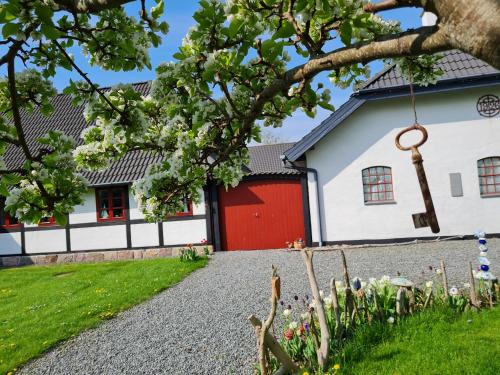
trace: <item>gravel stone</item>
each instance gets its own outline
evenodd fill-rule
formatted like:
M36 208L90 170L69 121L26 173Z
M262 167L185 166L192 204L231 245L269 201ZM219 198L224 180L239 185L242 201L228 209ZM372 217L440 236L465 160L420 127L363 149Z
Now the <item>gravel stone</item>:
M254 331L247 318L251 313L263 318L267 316L269 309L271 264L277 266L282 286L282 298L286 305L291 304L294 316L298 316L303 311L299 306L310 291L302 258L298 252L274 250L268 251L229 252L215 254L207 267L197 271L178 284L151 299L84 333L49 352L45 356L26 365L19 373L24 374L200 374L252 374L257 355ZM370 277L394 276L398 273L418 284L430 279L439 280L435 272L428 267L438 268L440 259L445 259L450 285L461 286L468 278L467 266L469 261L477 266L477 241L464 240L385 247L345 249L351 277L358 276L366 280ZM340 279L342 275L339 251L322 251L315 254L315 268L320 287L327 291L329 277ZM500 239L491 239L489 255L493 273L500 274ZM299 302L294 301L295 294L299 296Z

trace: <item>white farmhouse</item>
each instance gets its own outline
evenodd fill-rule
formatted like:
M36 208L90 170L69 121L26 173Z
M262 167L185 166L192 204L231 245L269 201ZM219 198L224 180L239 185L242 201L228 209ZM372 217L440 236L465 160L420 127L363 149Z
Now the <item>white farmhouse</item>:
M424 203L410 152L403 152L395 147L395 138L398 132L414 123L408 84L395 67L389 67L364 84L348 101L310 133L283 154L283 158L290 165L306 162L308 169L308 187L312 237L314 243L376 242L401 241L417 238L436 237L429 228L415 229L411 214L425 212ZM444 73L436 85L415 88L418 120L428 131L428 141L418 149L423 156L425 169L441 230L438 236L458 236L469 235L480 228L488 233L500 233L500 72L483 62L459 51L448 51L438 65ZM412 145L422 137L419 131L402 138L403 145Z

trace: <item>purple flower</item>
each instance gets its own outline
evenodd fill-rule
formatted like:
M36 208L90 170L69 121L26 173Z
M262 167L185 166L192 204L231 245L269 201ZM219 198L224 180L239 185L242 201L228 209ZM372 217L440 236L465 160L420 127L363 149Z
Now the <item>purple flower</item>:
M298 296L296 294L294 297L295 302L296 301L298 300Z
M309 324L308 323L304 323L304 327L307 333L308 334L309 334L310 328Z
M293 306L289 305L286 307L290 310L293 308L291 307Z
M280 300L280 305L283 306L284 304L283 300Z
M353 289L357 291L357 290L361 289L361 282L359 278L355 278L353 282Z

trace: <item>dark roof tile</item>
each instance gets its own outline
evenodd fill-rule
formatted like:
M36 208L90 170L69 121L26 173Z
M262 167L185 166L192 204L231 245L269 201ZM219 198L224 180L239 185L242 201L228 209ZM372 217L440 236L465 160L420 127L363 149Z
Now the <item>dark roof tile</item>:
M451 79L463 78L493 74L497 74L500 72L486 63L476 58L458 50L452 50L441 53L444 57L435 65L443 71L443 75L439 78L439 82L445 81ZM408 84L398 69L394 66L390 66L363 84L360 89L360 94L364 91L391 88L404 86Z

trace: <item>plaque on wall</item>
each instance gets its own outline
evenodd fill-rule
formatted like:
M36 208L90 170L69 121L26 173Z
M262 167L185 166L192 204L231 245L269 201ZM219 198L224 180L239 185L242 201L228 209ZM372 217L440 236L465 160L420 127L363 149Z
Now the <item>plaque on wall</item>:
M481 96L478 100L476 106L479 114L484 117L494 117L500 113L500 101L499 97L493 94L489 94Z

